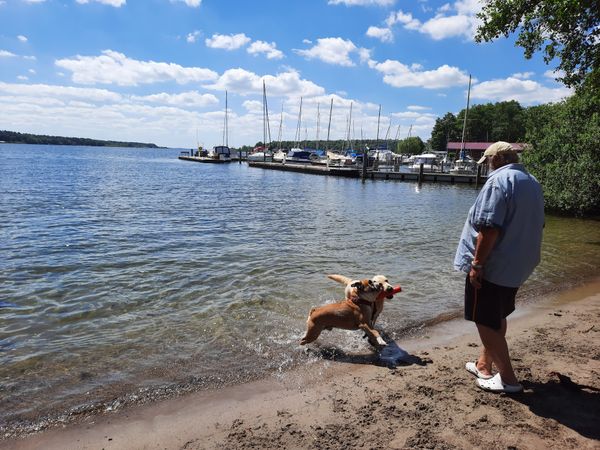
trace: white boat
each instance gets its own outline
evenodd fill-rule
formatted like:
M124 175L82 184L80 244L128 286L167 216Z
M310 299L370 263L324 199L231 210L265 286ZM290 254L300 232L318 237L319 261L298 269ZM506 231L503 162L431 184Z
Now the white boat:
M266 153L261 151L260 152L256 152L251 154L247 156L247 161L260 162L271 162L272 160L272 156L270 153Z
M477 162L467 155L465 158L456 160L453 165L449 172L452 174L472 175L477 173Z
M351 166L355 164L352 157L351 157L329 151L328 150L327 155L329 162L330 165L343 166Z
M284 161L287 154L283 149L279 149L273 154L272 158L273 162L277 162L281 163Z
M267 149L266 152L264 147L256 147L253 152L247 156L247 161L260 162L268 162L272 161L273 156Z
M437 155L429 153L425 154L415 155L412 162L409 166L411 172L420 172L420 166L423 165L423 171L426 172L438 171L439 169Z
M373 156L378 160L380 164L389 165L393 164L394 159L396 155L396 154L391 151L387 149L378 149L380 150L375 150Z

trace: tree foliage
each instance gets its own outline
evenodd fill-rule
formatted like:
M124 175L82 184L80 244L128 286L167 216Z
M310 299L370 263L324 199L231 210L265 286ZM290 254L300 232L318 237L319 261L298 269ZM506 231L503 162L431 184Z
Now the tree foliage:
M433 151L445 151L446 149L447 142L452 141L457 141L461 139L461 132L455 115L449 112L441 118L437 118L434 126L432 130L430 144Z
M560 61L557 67L558 79L568 86L580 87L586 79L597 88L600 84L600 5L598 0L486 0L485 5L478 16L484 22L478 28L475 38L477 42L494 40L502 35L506 37L519 29L516 44L524 49L525 58L530 59L533 54L543 49L544 59L547 65L556 58Z
M465 133L465 142L493 142L501 140L509 142L522 142L525 136L524 109L516 100L503 102L475 105L468 111ZM442 119L438 118L433 128L431 138L431 146L433 151L445 151L447 141L460 141L462 136L462 129L466 110L462 109L456 117L451 113L447 113Z
M526 124L527 130L526 141L529 145L522 158L529 171L539 180L543 188L547 210L578 216L600 216L600 98L594 89L585 86L574 95L561 103L541 105L529 108L526 115Z

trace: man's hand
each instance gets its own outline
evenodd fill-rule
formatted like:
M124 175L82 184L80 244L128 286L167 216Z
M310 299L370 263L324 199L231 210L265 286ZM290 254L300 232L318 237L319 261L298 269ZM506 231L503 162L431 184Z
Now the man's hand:
M482 269L471 268L470 272L469 273L469 280L472 286L476 289L477 289L481 288L482 270Z

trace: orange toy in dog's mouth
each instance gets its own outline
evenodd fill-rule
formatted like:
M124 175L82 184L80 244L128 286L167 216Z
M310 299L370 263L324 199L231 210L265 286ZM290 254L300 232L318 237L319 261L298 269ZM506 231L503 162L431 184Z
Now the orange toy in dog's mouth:
M399 285L394 287L392 291L383 291L378 295L377 300L380 300L385 298L389 299L392 299L394 295L398 293L402 290L400 286Z

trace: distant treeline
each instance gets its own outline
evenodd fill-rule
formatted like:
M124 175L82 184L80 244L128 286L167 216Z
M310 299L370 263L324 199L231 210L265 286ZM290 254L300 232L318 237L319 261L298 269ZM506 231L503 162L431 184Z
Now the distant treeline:
M99 140L86 138L70 137L55 136L39 135L0 130L0 140L9 143L34 144L57 145L99 146L109 147L113 147L160 148L152 143L127 142Z

